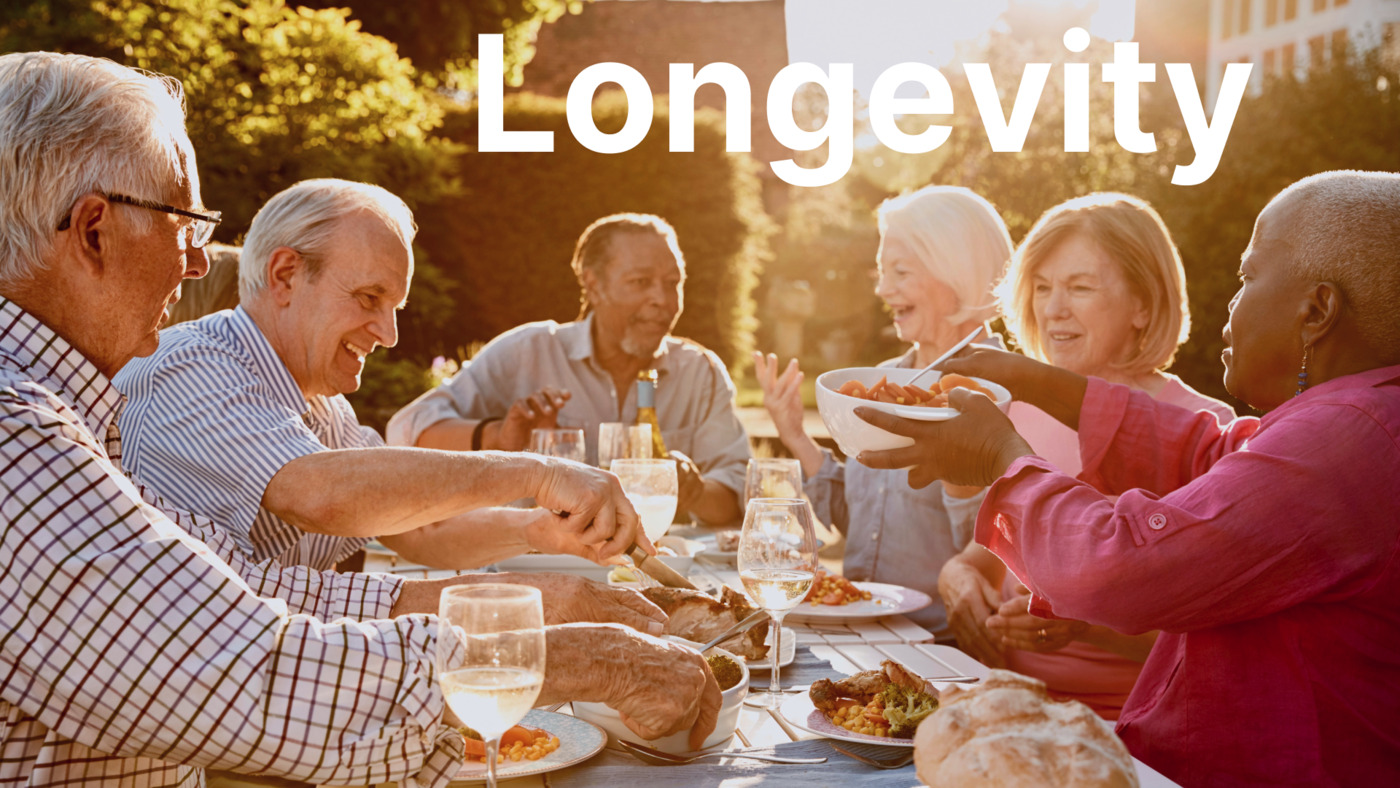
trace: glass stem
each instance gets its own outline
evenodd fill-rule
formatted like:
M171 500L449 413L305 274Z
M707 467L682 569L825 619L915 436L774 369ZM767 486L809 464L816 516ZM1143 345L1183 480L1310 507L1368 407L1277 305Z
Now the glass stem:
M487 776L487 784L488 788L497 788L496 770L498 755L500 737L494 737L485 741Z
M779 664L781 659L781 637L782 633L781 620L782 616L774 614L772 618L772 630L773 634L772 641L773 646L771 653L772 664L770 694L775 695L780 694Z

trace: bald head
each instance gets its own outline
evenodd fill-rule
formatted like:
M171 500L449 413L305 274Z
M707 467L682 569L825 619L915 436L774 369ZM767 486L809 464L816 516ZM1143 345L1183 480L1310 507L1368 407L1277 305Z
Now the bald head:
M1290 259L1294 274L1312 281L1333 281L1340 289L1359 335L1376 357L1387 364L1400 363L1400 174L1353 171L1335 171L1315 175L1295 183L1276 196L1269 206L1283 220L1284 236L1293 248Z

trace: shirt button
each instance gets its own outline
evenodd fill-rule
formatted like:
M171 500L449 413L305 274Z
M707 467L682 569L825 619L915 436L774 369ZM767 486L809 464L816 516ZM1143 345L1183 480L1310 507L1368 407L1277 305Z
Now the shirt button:
M879 533L877 532L871 534L871 541L878 541L879 537Z
M1156 530L1162 530L1167 524L1167 520L1166 516L1160 513L1156 513L1148 518L1148 524L1151 529Z

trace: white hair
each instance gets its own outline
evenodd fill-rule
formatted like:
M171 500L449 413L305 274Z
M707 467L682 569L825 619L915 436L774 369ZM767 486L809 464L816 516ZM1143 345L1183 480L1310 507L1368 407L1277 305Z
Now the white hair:
M87 193L118 194L162 202L174 202L187 181L197 189L192 147L186 132L182 88L175 79L122 66L108 60L78 55L41 52L0 55L0 283L11 284L27 280L48 267L56 231L77 200ZM140 230L150 225L149 211L131 210L124 217Z
M1007 228L993 205L969 189L949 186L929 186L885 201L876 209L880 235L898 234L929 273L949 287L958 298L959 310L945 321L954 326L973 320L981 322L991 318L997 309L993 288L1002 275L1014 250Z
M1274 204L1288 197L1296 202L1286 231L1293 241L1293 273L1315 281L1333 281L1339 286L1364 341L1392 364L1400 360L1400 173L1352 171L1323 172L1295 182L1274 198Z
M338 234L340 219L364 210L382 219L410 252L417 229L411 210L401 199L379 186L338 179L323 178L302 181L278 193L258 211L245 238L239 265L239 293L244 300L261 291L266 285L267 266L275 249L286 247L296 250L305 260L309 277L317 276L325 262L332 241Z

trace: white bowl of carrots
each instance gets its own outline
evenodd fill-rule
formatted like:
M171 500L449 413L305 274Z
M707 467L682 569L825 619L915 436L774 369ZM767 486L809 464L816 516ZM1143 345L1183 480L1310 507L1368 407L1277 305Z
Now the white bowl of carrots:
M988 380L932 371L925 373L915 384L907 385L919 373L917 369L874 367L870 368L849 368L830 371L819 376L815 388L818 410L827 428L843 453L853 458L861 452L894 449L912 445L912 439L890 433L866 422L855 415L855 408L865 406L907 418L928 421L938 421L954 418L959 411L946 405L946 392L958 386L986 394L1005 412L1011 400L1010 392L1002 386Z

